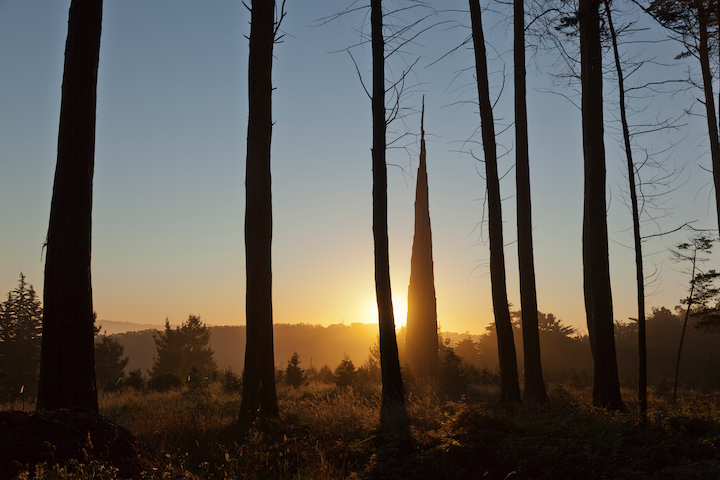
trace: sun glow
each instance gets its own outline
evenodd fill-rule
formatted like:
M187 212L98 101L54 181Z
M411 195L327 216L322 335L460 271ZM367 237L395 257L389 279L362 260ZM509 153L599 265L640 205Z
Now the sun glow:
M407 318L407 301L400 297L393 296L393 307L395 328L400 328L405 326ZM373 297L367 301L367 312L366 317L368 323L378 323L378 308L376 299Z

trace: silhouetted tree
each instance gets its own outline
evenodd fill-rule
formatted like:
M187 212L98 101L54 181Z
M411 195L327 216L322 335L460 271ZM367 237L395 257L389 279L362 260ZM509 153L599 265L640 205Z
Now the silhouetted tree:
M382 0L371 0L370 7L371 34L373 79L372 84L372 107L373 129L372 160L373 184L373 224L376 292L378 308L379 344L381 357L382 387L381 419L388 419L406 416L403 387L395 329L389 266L389 243L388 239L386 137L387 125L385 105L385 61L382 4Z
M677 392L681 354L688 321L694 306L707 307L708 293L717 295L717 291L709 292L707 286L718 276L714 271L704 272L699 271L700 264L708 260L702 255L711 253L713 240L704 235L698 235L685 242L678 244L671 252L676 262L687 262L691 264L688 270L690 278L690 286L688 296L681 300L686 307L682 331L679 344L675 369L673 396L673 403L677 398Z
M334 381L337 386L341 388L351 386L354 382L357 375L357 371L351 359L346 355L344 355L343 359L339 365L335 370L334 375Z
M272 229L271 171L270 165L272 126L272 70L273 48L278 27L284 14L282 10L276 24L275 18L276 2L272 0L251 0L251 30L249 40L249 57L248 80L249 112L247 136L245 242L246 264L246 343L242 399L239 416L243 419L259 415L276 418L278 411L274 374L271 247Z
M171 328L168 319L166 319L164 332L158 332L154 338L157 349L157 355L154 359L153 369L149 372L152 378L169 373L185 379L194 369L204 375L214 372L218 368L213 358L213 350L209 347L210 337L210 332L199 316L189 315L188 319L180 327Z
M376 384L381 383L380 351L377 343L370 348L370 354L365 362L358 371L358 375L362 377L362 382Z
M639 362L638 391L641 415L645 414L647 410L647 357L644 278L643 267L642 242L640 231L640 219L635 178L636 170L633 160L631 141L627 117L625 97L624 74L621 64L618 46L617 35L612 18L612 12L608 0L603 0L606 12L609 31L613 49L613 54L618 83L619 107L621 120L624 148L626 155L633 227L633 232L636 272L636 281L638 312L638 356Z
M458 344L454 346L454 352L466 363L474 366L481 369L483 366L479 355L478 344L469 336L456 343Z
M7 299L0 304L0 399L12 399L15 394L19 393L23 385L25 395L34 395L36 392L40 362L40 353L42 325L42 306L32 285L27 284L24 276L21 272L18 287L7 294Z
M610 281L606 208L606 182L603 113L602 80L602 56L599 6L601 0L580 0L578 13L580 40L582 97L581 101L585 184L583 230L583 258L586 313L594 366L593 402L598 406L616 410L625 408L620 393L614 335L614 324Z
M518 251L523 342L524 356L524 393L527 400L544 403L548 400L543 378L538 325L537 304L537 295L535 275L532 230L528 129L526 91L525 52L525 18L524 0L513 0L514 10L514 60L516 169Z
M96 374L98 387L105 391L113 390L121 386L120 382L124 381L125 375L124 369L129 364L129 357L123 357L124 351L124 347L114 338L107 335L99 335L99 341L96 340L95 347Z
M503 243L501 201L497 160L497 154L493 114L489 88L486 53L479 0L469 0L470 7L473 39L481 121L482 138L484 153L488 203L488 217L490 248L490 269L493 307L498 340L498 350L501 374L501 400L507 402L521 402L518 378L516 353L507 297Z
M143 375L142 370L138 368L130 371L123 382L125 388L133 388L137 390L141 390L145 389L146 385L146 380Z
M712 166L713 182L715 189L716 210L720 227L720 142L713 89L712 69L710 63L710 54L711 50L708 29L713 23L717 24L719 7L717 1L695 0L680 1L676 0L653 0L650 4L648 11L657 21L674 34L676 39L683 44L687 51L680 54L677 58L692 56L698 59L701 69L702 80L703 100L707 122Z
M464 393L468 383L467 379L465 376L461 357L455 351L452 345L452 342L448 340L441 345L442 357L439 379L439 385L441 393L448 399L453 400L459 400Z
M433 378L437 376L438 360L437 311L433 267L431 226L429 210L428 185L424 131L424 98L421 120L420 154L416 190L414 236L412 250L410 279L408 291L408 305L406 343L406 357L416 376L422 378Z
M333 372L327 364L320 368L320 369L315 376L315 379L325 384L329 384L334 383L334 378Z
M294 351L293 355L289 361L285 371L284 379L286 384L296 389L300 387L303 383L305 378L305 371L299 366L300 362L298 353Z
M76 407L98 410L95 370L92 290L91 285L91 236L97 81L102 17L102 0L73 0L70 5L64 67L58 141L58 151L46 247L43 331L37 409L42 410Z

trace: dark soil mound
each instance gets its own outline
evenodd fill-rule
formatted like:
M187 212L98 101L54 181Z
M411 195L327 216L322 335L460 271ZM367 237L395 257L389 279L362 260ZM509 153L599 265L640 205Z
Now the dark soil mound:
M142 472L157 469L162 470L163 464L143 443L132 435L124 428L114 424L95 412L67 410L28 413L15 411L0 412L0 479L11 479L21 471L28 470L32 473L36 465L45 462L49 467L56 464L63 465L73 458L84 463L94 460L118 469L121 476L128 478L139 477Z

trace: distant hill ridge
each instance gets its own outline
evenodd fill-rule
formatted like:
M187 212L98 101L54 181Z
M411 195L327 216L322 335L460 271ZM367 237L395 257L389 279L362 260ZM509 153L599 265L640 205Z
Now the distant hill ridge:
M370 353L370 349L378 340L378 324L353 323L349 325L335 324L327 326L304 324L274 324L274 355L276 367L285 368L294 351L300 355L302 369L312 365L318 369L325 365L334 368L339 364L346 353L358 368L366 361ZM155 332L164 329L164 325L135 324L128 322L117 322L98 320L103 330L118 340L125 348L124 355L129 357L130 361L126 371L140 368L144 373L152 367L156 349L154 338ZM244 363L245 341L245 326L209 326L211 334L210 344L214 351L214 357L219 369L231 368L238 373L242 371ZM398 346L402 357L404 352L404 328L398 331ZM441 336L450 338L455 342L468 337L468 334L445 333Z

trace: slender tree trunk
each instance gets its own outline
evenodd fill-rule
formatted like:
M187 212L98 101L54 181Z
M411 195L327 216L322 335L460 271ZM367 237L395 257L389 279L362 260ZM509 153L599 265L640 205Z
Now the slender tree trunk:
M673 399L674 404L677 400L677 394L679 375L679 369L683 344L691 308L693 304L693 298L695 285L694 281L695 277L697 258L697 248L695 248L692 260L691 282L691 286L688 298L687 308L684 320L683 327L679 344L674 378Z
M40 411L76 407L98 411L94 351L94 323L91 278L92 189L94 165L97 83L102 16L102 0L73 0L70 7L65 55L58 143L58 150L47 241L47 252L45 270L43 331L37 407Z
M626 113L624 78L618 49L616 32L613 25L611 9L608 0L604 0L613 47L614 57L618 80L618 89L620 105L620 110L624 144L626 154L632 214L636 272L636 279L638 310L638 341L639 363L639 383L638 388L640 411L643 418L647 411L647 358L646 335L645 301L642 244L640 231L639 214L635 173L629 130Z
M490 250L490 268L493 306L497 333L501 381L501 400L505 402L520 402L521 398L518 380L516 355L512 327L507 298L503 243L501 203L493 113L490 99L485 46L479 0L469 0L470 8L480 110L482 136L485 159L488 207Z
M625 408L620 393L614 334L614 325L609 267L606 207L606 182L603 117L602 76L602 56L600 34L599 0L579 0L582 101L582 121L585 174L585 190L583 235L584 282L586 290L586 307L591 306L587 313L594 363L594 378L593 401L598 406L616 410Z
M386 128L385 105L384 44L382 6L381 0L371 0L371 33L373 76L372 99L373 133L372 159L373 183L373 226L375 257L375 280L379 319L379 343L381 364L382 388L381 420L388 421L395 419L403 420L406 416L403 388L395 329L389 267L389 252L387 206Z
M543 403L548 401L543 377L539 337L537 295L534 262L532 230L531 200L526 92L525 49L524 0L514 0L514 62L516 157L517 221L520 288L525 378L524 393L527 400Z
M421 120L420 154L417 178L415 208L414 240L412 250L410 279L408 293L408 314L406 328L406 355L415 375L422 378L436 378L438 371L438 343L436 298L434 282L431 226L429 210L429 201L424 132L424 98Z
M713 81L709 58L708 25L710 14L702 0L694 0L698 15L699 38L698 51L699 56L703 82L703 87L710 145L711 158L713 171L713 180L715 189L716 207L718 218L718 223L720 227L720 140L718 130L718 120L716 116L716 111L712 85Z
M275 21L274 23L275 0L253 0L251 8L251 29L249 47L249 114L247 139L245 236L246 268L246 346L240 419L248 419L258 415L265 417L277 417L278 411L274 373L271 251L272 231L272 213L270 160L272 127L272 82L271 78Z

